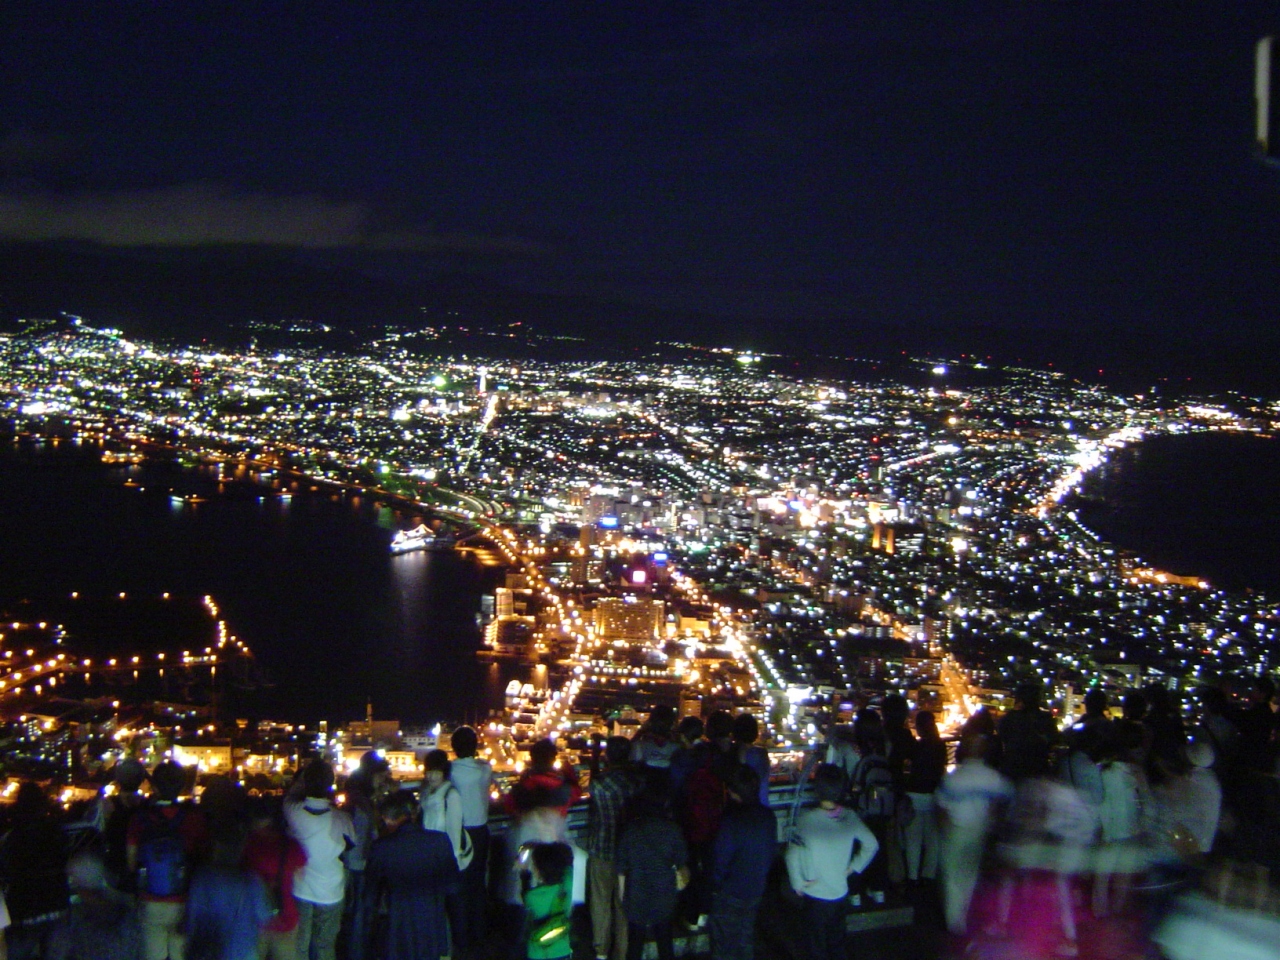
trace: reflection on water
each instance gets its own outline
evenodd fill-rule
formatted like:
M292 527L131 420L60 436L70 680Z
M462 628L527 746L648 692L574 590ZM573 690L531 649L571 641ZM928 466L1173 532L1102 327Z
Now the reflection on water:
M333 496L330 488L313 493L291 481L269 476L270 489L256 484L250 471L149 462L129 467L102 465L100 447L27 443L0 445L0 543L0 592L8 596L130 592L215 596L232 630L247 641L275 686L242 706L246 715L291 720L347 720L362 716L369 698L377 715L410 723L480 717L502 704L503 669L477 661L479 597L500 582L502 568L483 565L469 554L420 552L391 557L388 531L411 519L365 498Z

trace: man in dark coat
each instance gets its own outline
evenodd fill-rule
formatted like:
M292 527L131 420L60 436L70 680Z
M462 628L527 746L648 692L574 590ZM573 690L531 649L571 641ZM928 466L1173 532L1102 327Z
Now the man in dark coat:
M388 834L373 843L368 856L365 877L365 894L371 909L376 905L380 893L385 891L388 911L385 949L377 952L388 960L435 960L449 954L445 904L445 896L450 886L458 882L458 867L448 835L442 832L425 830L421 825L414 796L410 791L399 791L385 803L382 815Z

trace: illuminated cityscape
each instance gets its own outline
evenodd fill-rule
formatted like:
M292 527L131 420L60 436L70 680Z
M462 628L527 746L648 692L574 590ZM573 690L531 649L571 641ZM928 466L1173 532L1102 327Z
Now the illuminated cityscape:
M15 436L58 436L101 445L105 459L163 456L250 468L265 488L285 497L302 483L419 506L437 527L436 541L506 567L505 584L494 592L480 655L535 666L537 683L513 683L487 728L488 754L506 771L521 767L519 744L550 735L571 750L628 719L619 707L750 708L764 716L777 770L858 705L893 688L937 709L952 733L980 703L1003 708L1017 680L1040 678L1064 723L1078 711L1081 692L1094 681L1122 690L1152 680L1185 691L1220 677L1271 671L1280 610L1263 596L1228 593L1194 577L1174 576L1097 538L1074 511L1074 489L1114 451L1154 435L1210 431L1270 433L1280 419L1280 405L1258 401L1249 409L1205 399L1172 405L1142 396L1120 396L1045 370L991 367L970 359L909 361L898 372L837 381L789 374L783 358L675 343L635 361L558 362L431 354L430 337L389 330L356 350L227 350L149 343L74 318L33 322L0 340L0 410ZM11 749L47 755L103 726L115 744L143 735L164 749L166 719L153 711L126 725L98 699L99 721L70 728L40 706L56 677L103 667L60 648L56 626L14 624L6 638L0 706L23 733ZM413 772L413 753L439 741L443 731L417 732L375 719L305 731L282 718L239 733L245 746L232 756L225 721L205 711L203 720L167 736L206 770L239 767L243 776L283 772L305 741L354 757L380 739ZM253 656L213 609L209 649L148 654L184 668Z

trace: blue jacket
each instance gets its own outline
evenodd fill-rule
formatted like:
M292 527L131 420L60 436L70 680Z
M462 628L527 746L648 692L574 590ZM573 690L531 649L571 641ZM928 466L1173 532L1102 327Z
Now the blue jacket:
M753 900L761 897L765 891L766 881L778 847L777 825L774 811L756 802L730 803L726 806L713 847L712 889L716 893L723 893L740 900Z

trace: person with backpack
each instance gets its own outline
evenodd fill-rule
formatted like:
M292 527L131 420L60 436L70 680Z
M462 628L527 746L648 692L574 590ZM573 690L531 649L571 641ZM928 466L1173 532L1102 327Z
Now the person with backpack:
M294 893L299 911L298 942L298 960L335 960L337 939L341 928L345 890L345 867L341 857L356 841L352 820L346 812L334 808L330 799L334 783L333 768L326 762L315 758L291 787L284 803L284 814L289 831L299 842L306 853L307 862L295 881Z
M127 866L134 877L140 906L143 937L144 960L184 960L183 918L190 877L207 852L209 845L208 825L203 811L194 805L178 802L186 780L185 769L174 761L163 761L151 773L153 793L149 802L136 811L129 824L126 841Z
M525 955L528 960L566 960L572 953L571 928L574 851L568 844L558 843L534 843L525 848L528 854L522 869L523 900L525 911Z
M307 857L300 843L284 831L280 801L265 797L256 797L250 805L250 830L243 856L244 865L262 881L273 913L261 932L259 955L263 960L297 960L297 946L299 913L294 894L295 875L306 865Z
M871 904L880 905L885 902L885 891L890 878L887 854L889 837L895 828L900 793L889 762L882 721L878 711L869 707L859 712L854 728L859 755L850 789L853 810L859 818L876 836L879 853L862 875L859 885L863 889L853 895L852 905L861 907L864 894Z
M803 955L818 960L842 960L845 956L845 915L850 876L862 873L873 860L879 848L877 837L856 813L843 805L847 790L844 774L838 766L823 763L815 771L813 790L818 805L802 812L797 820L785 856L789 882L794 892L802 898L803 921L808 943Z
M451 763L446 752L440 748L426 753L424 760L424 778L421 793L421 814L424 830L443 832L449 839L460 872L470 867L474 852L470 836L463 828L463 802L460 792L450 780ZM465 918L466 912L460 882L446 894L446 909L449 917L452 941L452 952L455 957L466 952L469 946L466 940Z

